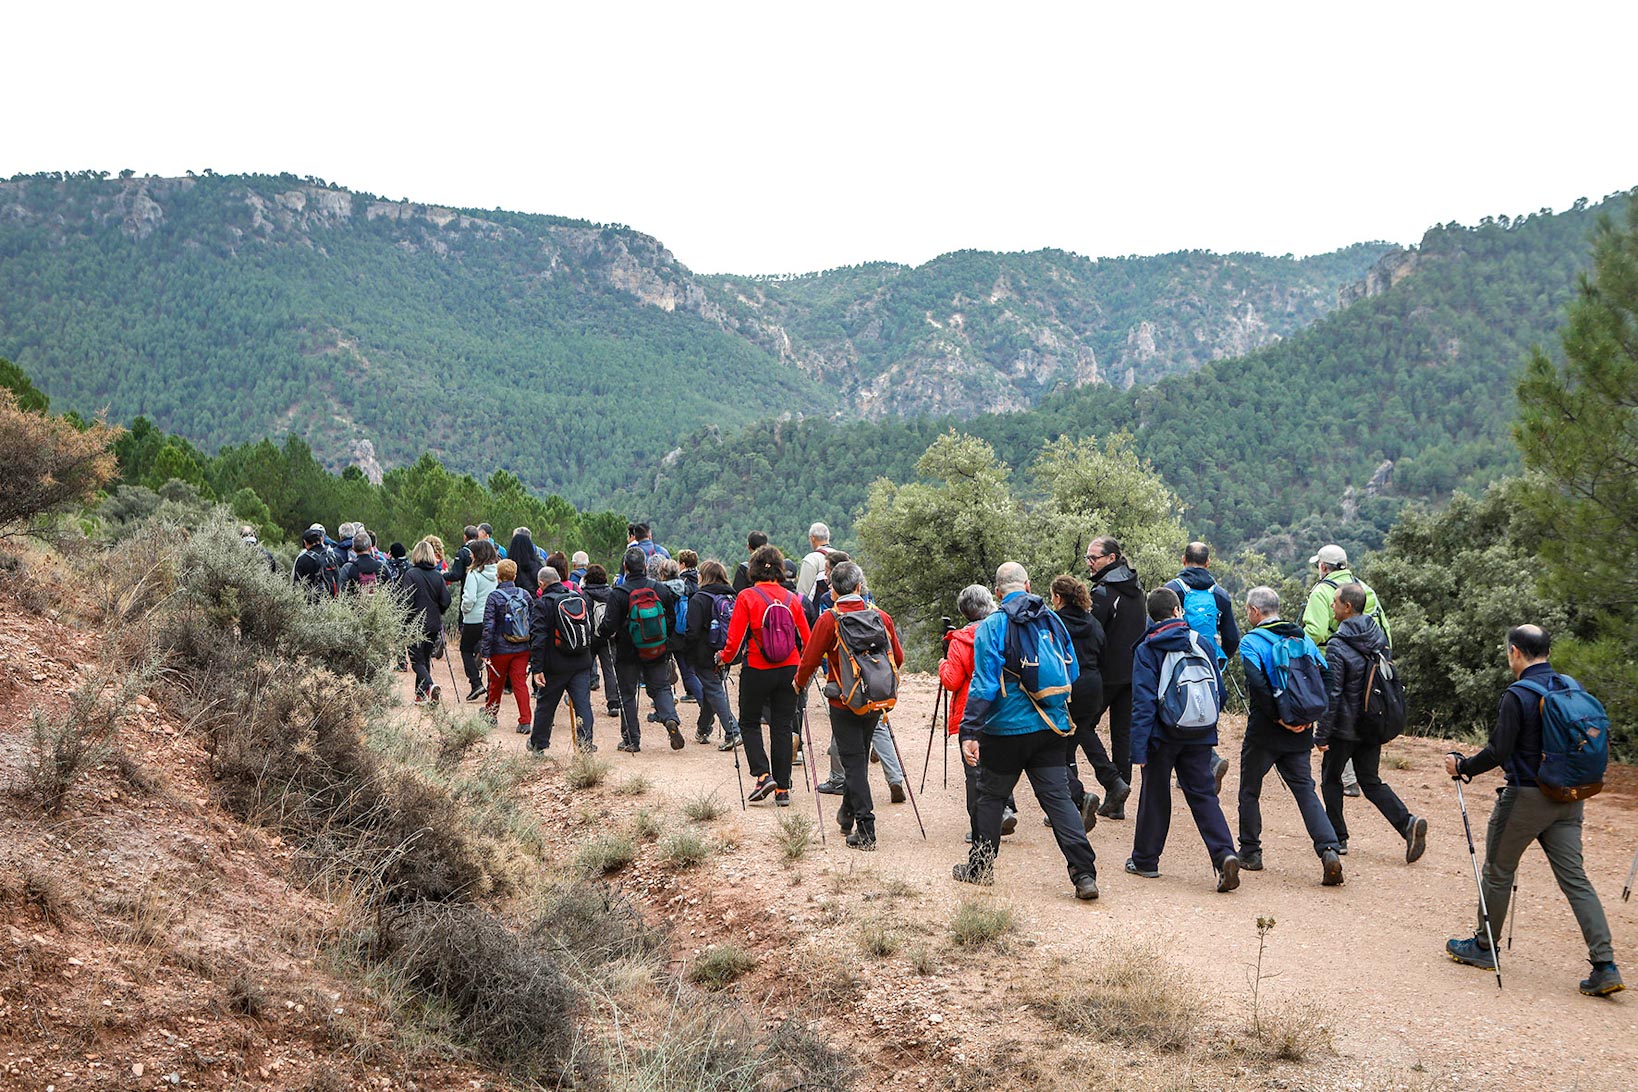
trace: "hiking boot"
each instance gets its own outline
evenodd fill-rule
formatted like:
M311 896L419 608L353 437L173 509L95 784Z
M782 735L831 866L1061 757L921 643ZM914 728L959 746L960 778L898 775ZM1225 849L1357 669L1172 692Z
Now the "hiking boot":
M519 723L516 728L516 733L526 735L531 734L532 730L532 725L528 723Z
M877 845L873 822L860 820L854 830L846 836L845 842L848 848L870 853L875 850Z
M843 795L845 787L845 779L838 777L830 777L818 785L817 790L820 794L835 795Z
M638 744L622 740L617 746L617 751L635 754L640 752L640 747Z
M1238 888L1240 882L1239 877L1241 862L1236 856L1230 855L1223 860L1217 871L1217 878L1216 891L1220 894L1230 892Z
M486 697L487 689L484 685L477 685L464 697L465 702L476 702Z
M774 793L774 802L777 807L790 807L790 792L786 789L776 789Z
M844 814L842 811L838 810L836 817L839 828L844 835L850 834L854 830L855 820L853 814Z
M596 753L598 749L597 745L592 741L588 739L582 741L578 741L576 746L579 751L590 753Z
M1015 811L1008 809L1004 811L1000 829L1002 836L1012 835L1017 827L1017 815Z
M952 867L952 876L956 881L981 886L992 886L994 882L993 869L987 867L981 868L976 868L969 862L961 862Z
M1107 803L1113 806L1123 808L1131 793L1131 785L1126 781L1117 777L1113 785L1108 788Z
M589 687L590 691L596 691L600 689L600 679L597 677L593 677L590 682Z
M722 743L718 744L717 749L721 752L725 752L734 750L740 745L742 737L738 733L726 737Z
M439 703L441 696L441 686L434 682L427 693L427 700L435 704Z
M1362 796L1362 791L1358 783L1356 782L1351 784L1345 784L1342 788L1344 797L1357 798Z
M694 735L694 740L697 744L704 745L709 745L711 742L711 731L708 729L697 729Z
M698 704L698 699L692 695L686 694L676 700L680 704L686 703Z
M1475 936L1470 938L1447 940L1446 951L1449 957L1457 962L1487 970L1494 970L1496 966L1494 953L1484 942L1482 937Z
M685 741L678 720L670 719L663 722L665 729L669 735L671 750L682 750L685 746Z
M1260 871L1264 869L1262 854L1260 849L1251 850L1243 849L1238 852L1237 856L1241 870L1254 871Z
M530 742L526 742L525 749L526 753L533 754L541 754L547 752L550 748L550 744L541 747L537 747Z
M1341 859L1335 849L1328 849L1321 855L1322 869L1322 886L1341 886L1344 881Z
M1220 797L1225 779L1231 765L1228 760L1219 755L1214 758L1211 770L1215 785L1215 791Z
M1338 840L1336 852L1341 856L1347 856L1349 851L1348 848L1348 841L1345 837Z
M1100 799L1095 793L1087 792L1080 808L1080 812L1083 823L1083 828L1086 833L1090 833L1096 825L1100 803Z
M902 782L893 782L889 784L891 802L896 804L905 803L907 798L904 783Z
M1106 801L1097 810L1097 814L1102 817L1114 820L1125 820L1124 799L1117 801L1112 795L1110 800Z
M758 802L772 795L778 788L770 774L763 774L758 779L756 784L748 795L748 801L753 802Z
M1086 901L1096 900L1099 896L1099 892L1095 877L1089 874L1082 874L1074 880L1074 895L1076 899Z
M1160 872L1156 869L1143 869L1137 866L1133 859L1129 858L1125 861L1124 870L1129 874L1146 878L1159 878Z
M1426 819L1412 816L1405 832L1406 846L1406 864L1413 863L1422 857L1426 848L1426 837L1428 826Z
M1601 964L1595 964L1589 977L1579 983L1579 992L1585 995L1602 997L1611 995L1625 989L1617 967L1612 961Z
M608 715L612 718L620 718L622 714L622 710L620 706L616 705L611 705L608 709Z

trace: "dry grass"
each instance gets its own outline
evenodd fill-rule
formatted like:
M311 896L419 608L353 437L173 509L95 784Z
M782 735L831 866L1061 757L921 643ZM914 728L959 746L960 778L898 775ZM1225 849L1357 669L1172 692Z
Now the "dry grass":
M918 944L909 951L908 958L911 967L917 974L925 977L933 974L938 970L940 965L936 951L932 946L925 944Z
M711 854L711 846L701 834L692 830L683 830L670 835L660 844L660 853L662 861L675 868L684 869L695 867L704 861Z
M777 838L784 860L788 863L793 863L805 856L815 841L816 831L814 823L806 815L793 813L782 816L779 821L779 831Z
M1237 1053L1266 1061L1305 1062L1317 1054L1330 1053L1334 1048L1333 1035L1329 1028L1330 1014L1324 1006L1312 999L1296 998L1264 1007L1246 1039L1235 1040L1234 1046Z
M644 774L634 773L624 778L611 788L614 793L621 796L634 797L645 795L653 788L653 781Z
M118 730L128 708L150 681L150 672L141 671L116 677L107 668L88 677L69 694L68 708L53 716L37 709L31 714L29 748L24 761L21 780L14 791L35 801L46 815L60 815L75 784L87 772L116 753Z
M593 788L601 784L607 777L611 768L609 761L586 751L577 751L571 760L564 776L565 783L572 790L583 790Z
M708 989L723 989L755 967L758 961L753 954L731 943L725 943L708 949L697 958L689 972L689 981Z
M651 809L643 808L637 811L633 818L633 834L636 839L643 842L654 842L664 829L659 817Z
M899 931L893 924L879 919L867 922L861 928L857 937L858 945L863 953L878 958L886 958L894 955L901 949L902 939Z
M702 791L684 801L681 811L684 816L694 822L710 822L720 818L728 812L729 808L714 792Z
M574 866L581 875L592 878L608 874L626 866L636 857L636 846L631 837L615 834L605 834L583 842L574 855Z
M1191 1044L1203 1016L1197 992L1180 967L1169 961L1158 945L1147 942L1132 943L1116 942L1086 965L1059 966L1051 983L1034 1005L1049 1021L1069 1032L1165 1052L1183 1051Z
M1006 935L1016 930L1016 917L1011 907L1004 904L967 898L959 905L951 923L952 938L957 945L966 948L998 947Z

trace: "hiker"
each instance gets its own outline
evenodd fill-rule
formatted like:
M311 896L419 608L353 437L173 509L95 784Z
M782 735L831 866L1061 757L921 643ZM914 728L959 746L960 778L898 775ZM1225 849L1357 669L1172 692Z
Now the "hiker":
M677 700L679 704L699 704L700 682L693 666L684 654L689 608L690 593L687 582L682 579L680 562L676 559L649 558L650 567L657 566L657 579L672 591L676 604L670 626L672 648L677 679L681 681L684 693Z
M683 581L685 593L691 597L699 588L699 575L698 568L701 561L696 551L689 549L681 549L677 554L675 559L678 566L677 578Z
M1247 727L1242 745L1239 797L1239 860L1242 870L1262 870L1260 793L1266 773L1275 768L1294 798L1321 864L1323 885L1338 886L1344 881L1335 831L1315 793L1309 754L1314 745L1314 724L1325 711L1324 656L1299 625L1279 618L1279 595L1271 588L1262 585L1247 592L1246 609L1250 627L1239 646L1248 689Z
M239 534L244 545L259 552L268 566L269 572L276 575L280 572L278 563L271 552L260 545L254 528L248 525L240 525Z
M823 660L830 681L823 690L829 703L832 734L844 773L844 790L836 818L850 848L869 852L875 848L877 836L869 779L871 741L881 727L886 709L875 704L896 699L899 668L905 659L891 616L867 602L862 594L864 574L858 565L850 561L837 565L829 575L836 603L820 617L803 652L794 683L795 692L802 693ZM843 680L860 684L872 699L864 709L853 707L864 700L841 686Z
M702 745L711 743L713 726L718 720L722 724L723 738L718 750L732 751L740 743L740 729L728 698L723 670L715 662L716 654L726 647L736 596L730 584L726 568L720 561L709 559L699 565L699 587L690 597L682 656L691 662L700 686L699 717L695 732L695 742Z
M428 701L435 703L439 701L442 688L432 679L430 666L434 645L442 633L443 613L449 606L451 597L450 590L438 569L435 551L430 539L424 539L417 543L410 555L412 564L402 580L411 630L421 635L421 639L410 646L409 657L415 677L414 699L417 704Z
M749 573L750 560L739 562L734 572L733 587L737 593L744 590L752 585L753 581ZM766 533L761 531L752 531L747 537L747 551L748 557L754 557L756 551L768 544L768 537Z
M646 557L658 557L662 559L670 559L671 555L665 548L652 541L651 529L649 524L640 522L633 525L634 545L643 551Z
M897 804L906 802L905 772L887 724L877 723L869 750L871 762L880 764L888 785L891 802ZM825 570L815 583L814 590L820 592L816 600L803 600L810 629L814 627L823 613L834 605L834 596L830 587L830 577L836 567L852 560L845 551L833 550L825 555ZM846 787L845 771L834 734L827 749L829 768L826 780L818 784L817 792L842 796ZM807 692L805 688L798 697L798 717L805 714ZM868 605L874 602L867 586L861 585L858 593ZM826 671L825 662L821 660L821 671Z
M1180 598L1184 618L1193 630L1212 643L1220 675L1229 659L1237 654L1240 641L1240 633L1231 597L1210 573L1211 555L1208 544L1197 541L1186 545L1182 558L1182 568L1178 575L1166 584ZM1212 772L1219 797L1230 763L1213 749L1212 755Z
M1080 669L1069 696L1068 711L1074 730L1066 740L1066 765L1070 795L1082 817L1084 828L1088 833L1094 828L1101 801L1098 794L1087 792L1079 777L1076 761L1077 746L1082 747L1097 777L1114 799L1117 794L1122 805L1130 794L1130 788L1115 770L1096 735L1095 727L1102 708L1103 688L1100 662L1104 653L1105 637L1102 627L1090 612L1090 596L1083 584L1072 576L1060 574L1050 585L1052 609L1062 621L1070 637Z
M637 714L637 690L641 681L655 710L648 719L662 723L668 734L672 750L684 747L672 690L672 655L670 649L670 625L676 614L675 598L670 589L646 576L647 555L636 545L628 547L622 560L624 582L612 589L598 637L615 645L614 677L620 697L621 738L616 750L633 754L640 751L641 729Z
M436 567L440 574L445 576L447 582L447 574L449 567L446 557L446 548L440 537L428 534L424 539L432 548Z
M829 552L830 532L828 526L822 522L815 522L810 527L808 535L811 550L801 561L795 589L798 595L808 598L812 598L815 586L827 571L826 556Z
M500 580L497 569L499 559L497 549L491 540L475 539L462 551L466 556L466 574L461 586L461 624L459 648L464 670L470 689L464 700L471 702L486 697L489 687L480 650L489 595L498 587Z
M468 525L463 528L463 544L457 551L454 561L443 575L447 583L454 584L462 583L472 562L472 545L478 541L490 541L481 537L480 529L475 525ZM499 558L498 552L496 558L497 562ZM494 544L490 542L492 549Z
M613 642L600 635L613 589L609 582L606 570L602 565L588 564L582 586L591 608L594 630L594 655L590 688L596 692L606 680L606 703L609 716L617 718L621 715L620 692L615 669L615 652Z
M737 594L726 646L715 658L720 665L734 664L743 650L746 659L739 681L739 723L748 764L756 783L748 798L754 802L773 796L776 807L788 806L792 763L792 738L798 695L793 686L802 650L810 637L810 630L799 599L779 582L784 572L784 557L777 547L765 544L757 548L748 565L749 587ZM765 750L761 727L764 705L768 705L768 744Z
M488 668L488 685L484 715L497 720L504 690L509 682L518 710L517 733L525 734L531 731L531 715L528 691L529 656L531 641L531 594L516 584L519 568L517 560L510 558L498 561L496 568L498 583L485 600L479 652ZM534 557L531 548L526 556Z
M1500 698L1495 726L1485 747L1470 758L1453 751L1445 757L1445 773L1466 781L1500 766L1506 785L1499 790L1486 832L1482 892L1489 921L1497 926L1506 919L1514 877L1523 852L1533 843L1539 843L1582 931L1592 971L1578 986L1582 994L1605 997L1625 988L1614 959L1610 927L1598 896L1584 871L1582 842L1584 799L1561 801L1543 790L1544 720L1548 695L1572 690L1587 698L1573 678L1557 674L1550 661L1551 637L1538 625L1520 625L1510 630L1505 641L1508 665L1516 679ZM1483 910L1474 937L1449 939L1446 950L1455 961L1491 970L1496 964L1486 936Z
M543 559L542 572L537 578L537 583L544 577L544 568L548 567L554 569L560 583L564 585L567 590L579 591L578 581L573 578L569 565L568 555L562 550L555 550L546 554ZM543 595L546 583L538 583Z
M323 529L310 528L302 535L303 549L294 562L292 573L292 581L304 590L309 601L316 602L333 593L327 574L332 557L324 542Z
M994 598L989 589L978 583L966 587L957 595L956 608L966 621L964 626L947 628L944 635L945 654L938 667L939 684L948 694L946 735L958 735L963 722L974 666L974 642L978 625L995 610ZM971 845L975 831L978 769L964 761L960 763L964 778L966 806L971 827L964 840ZM1016 801L1010 794L1003 808L1000 832L1003 837L1013 834L1017 825Z
M531 604L530 649L530 672L536 698L532 730L525 750L535 754L549 749L556 712L562 698L568 696L574 720L574 745L579 750L595 752L590 691L593 640L590 605L586 597L563 582L555 565L542 567L539 578L541 593Z
M1342 766L1352 761L1364 794L1406 843L1406 863L1415 863L1425 852L1427 821L1413 816L1393 790L1382 782L1379 774L1382 740L1371 735L1362 715L1369 676L1378 666L1378 655L1388 653L1388 643L1378 623L1365 613L1366 595L1362 586L1351 581L1335 590L1332 609L1339 624L1326 648L1328 706L1315 731L1316 748L1322 753L1321 788L1325 809L1337 836L1339 856L1348 854L1349 835L1343 812Z
M531 599L535 597L539 586L538 575L543 563L535 549L530 528L520 527L514 530L509 547L500 557L514 561L517 567L516 583Z
M1174 771L1216 876L1216 890L1222 894L1238 888L1240 863L1220 804L1212 766L1219 717L1226 695L1215 643L1199 634L1186 619L1181 598L1167 585L1149 594L1146 603L1149 625L1135 653L1133 668L1133 758L1143 770L1131 856L1124 865L1129 874L1156 879L1169 828L1172 808L1170 785Z
M967 860L952 867L952 877L961 882L992 885L1003 810L1021 774L1027 774L1036 799L1049 817L1078 899L1089 900L1098 898L1094 855L1081 819L1069 797L1063 740L1072 733L1066 699L1078 670L1074 649L1061 622L1040 597L1030 594L1028 572L1017 562L1006 562L996 572L996 590L1001 607L980 623L974 638L974 669L960 731L963 762L978 769L978 798L975 805L974 838ZM1033 655L1031 665L1024 664L1020 654L1027 648Z
M384 587L383 564L376 558L371 541L367 533L359 530L352 540L353 558L342 568L341 579L343 591L354 594L374 595Z
M584 551L576 551L571 558L571 569L564 583L571 583L577 586L583 585L588 567L590 563L588 554Z
M502 560L509 559L510 550L494 539L494 531L491 524L485 522L477 525L478 537L492 542L497 551L498 558Z
M1129 786L1131 779L1130 723L1131 719L1131 671L1133 652L1146 631L1145 596L1134 567L1123 557L1119 543L1110 536L1098 536L1089 543L1084 556L1093 580L1091 614L1104 629L1106 641L1101 671L1104 691L1103 710L1108 716L1111 758L1115 774ZM1112 791L1096 814L1119 821L1125 819L1123 796L1118 803Z
M1345 583L1358 583L1366 591L1366 613L1380 625L1391 651L1392 637L1386 614L1381 610L1375 591L1351 573L1345 549L1337 545L1328 543L1309 559L1309 564L1318 566L1319 578L1310 591L1301 623L1317 647L1324 651L1338 624L1331 610L1335 590ZM1358 797L1361 791L1352 762L1344 765L1342 773L1344 795Z
M395 588L399 586L410 565L407 555L406 548L402 542L396 541L389 546L387 559L383 563L383 570L384 578L391 587Z

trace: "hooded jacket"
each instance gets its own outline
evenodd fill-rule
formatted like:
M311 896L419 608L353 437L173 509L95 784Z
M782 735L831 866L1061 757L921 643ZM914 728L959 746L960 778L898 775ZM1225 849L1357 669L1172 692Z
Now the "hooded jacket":
M530 651L530 643L514 643L507 640L504 630L504 619L508 609L509 593L523 592L514 581L501 581L485 600L482 635L479 648L480 655L486 658ZM526 601L531 598L525 593L523 597ZM531 616L531 638L533 633Z
M1038 708L1016 679L1004 688L1002 679L1006 657L1006 633L1010 620L1005 609L998 609L978 624L974 639L974 669L960 731L962 740L978 738L980 733L995 735L1019 735L1049 730L1042 718L1043 713L1053 721L1052 730L1066 737L1073 731L1066 706L1053 704ZM1079 676L1079 664L1071 643L1068 674L1071 681ZM1031 593L1019 589L1003 597L1001 607Z
M1315 737L1316 745L1327 746L1331 740L1354 741L1361 740L1356 726L1363 706L1365 685L1376 651L1387 649L1388 643L1379 625L1367 615L1355 615L1343 621L1325 647L1328 706L1316 729Z
M443 611L449 606L451 595L449 587L433 562L417 562L407 571L401 583L406 590L406 599L412 625L419 624L427 640L434 638L441 631Z
M699 587L690 597L686 632L684 636L684 656L689 663L699 670L715 670L714 657L717 651L710 647L709 634L713 611L713 597L725 597L732 602L737 595L729 584L714 582Z
M1070 698L1072 718L1094 716L1101 712L1103 685L1101 669L1106 640L1102 626L1090 612L1066 603L1057 613L1068 631L1080 666L1080 674L1074 682Z
M1215 580L1208 568L1201 566L1185 566L1174 579L1166 585L1179 595L1180 600L1184 599L1188 590L1212 590L1218 612L1218 632L1211 634L1201 634L1213 642L1220 654L1220 659L1225 660L1236 655L1240 642L1240 633L1231 597Z
M558 647L556 639L559 603L562 599L576 594L560 581L543 588L540 596L531 602L530 657L530 670L532 674L560 677L591 670L593 653L590 648L580 653L568 653ZM590 608L589 596L586 600L589 620Z
M951 631L946 638L946 653L939 665L938 674L941 686L950 693L948 713L947 734L958 735L964 717L974 666L974 643L978 622L972 622L962 628Z
M1246 737L1248 743L1276 753L1305 752L1315 746L1313 725L1305 726L1301 732L1294 732L1279 723L1278 708L1271 679L1270 642L1255 635L1264 630L1271 637L1307 639L1304 629L1295 623L1275 618L1266 620L1247 634L1239 647L1247 684L1248 711ZM1315 648L1315 654L1323 662L1324 656Z
M1121 558L1093 577L1091 614L1103 628L1106 638L1101 675L1106 687L1128 684L1132 677L1132 656L1137 645L1143 638L1147 625L1147 612L1144 594L1136 573L1125 559Z
M492 563L481 568L468 568L461 590L461 616L463 624L481 624L484 620L485 607L489 593L495 590L499 583L496 564Z
M1151 742L1169 742L1215 746L1218 741L1216 726L1212 726L1206 734L1193 735L1186 739L1174 738L1156 714L1159 704L1160 670L1168 653L1188 650L1191 628L1182 617L1149 623L1145 636L1134 652L1132 686L1132 723L1131 752L1135 762L1146 762ZM1220 711L1226 698L1223 680L1207 639L1196 635L1202 649L1211 661L1216 679L1217 703Z

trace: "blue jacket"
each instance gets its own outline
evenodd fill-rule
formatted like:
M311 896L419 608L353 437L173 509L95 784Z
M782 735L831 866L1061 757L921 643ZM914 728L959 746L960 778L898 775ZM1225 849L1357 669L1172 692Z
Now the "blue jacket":
M512 581L501 581L488 595L485 601L482 633L479 648L480 656L486 657L530 651L530 643L513 643L506 640L504 630L508 593L523 591ZM530 597L525 593L522 597L527 601Z
M961 722L960 736L963 740L976 739L980 732L992 735L1020 735L1048 729L1038 708L1015 679L1009 680L1003 693L1002 676L1005 662L1006 628L1009 622L1004 611L998 609L977 625L974 640L974 667L966 709ZM1066 703L1041 706L1061 734L1068 735L1072 730ZM1067 650L1071 659L1069 670L1072 681L1080 672L1072 642ZM1008 594L1003 600L1003 605L1029 593L1019 590Z
M1250 631L1240 645L1240 653L1245 672L1248 706L1246 742L1277 753L1306 752L1315 746L1313 725L1306 726L1302 732L1293 732L1280 724L1274 691L1273 644L1283 638L1300 638L1306 642L1310 653L1322 667L1326 666L1325 656L1299 624L1272 617Z
M1218 611L1218 633L1201 635L1210 638L1217 647L1222 661L1237 654L1241 638L1232 599L1222 586L1216 583L1208 568L1198 566L1186 566L1167 586L1177 593L1182 600L1188 590L1212 590Z
M1215 746L1218 740L1215 724L1209 734L1178 741L1168 735L1166 727L1157 717L1161 666L1167 654L1188 649L1190 628L1183 618L1172 618L1149 624L1145 636L1134 652L1132 687L1131 754L1135 762L1146 762L1150 741L1188 743ZM1202 637L1200 643L1208 658L1212 658L1219 710L1227 698L1222 675L1211 653L1213 647Z

